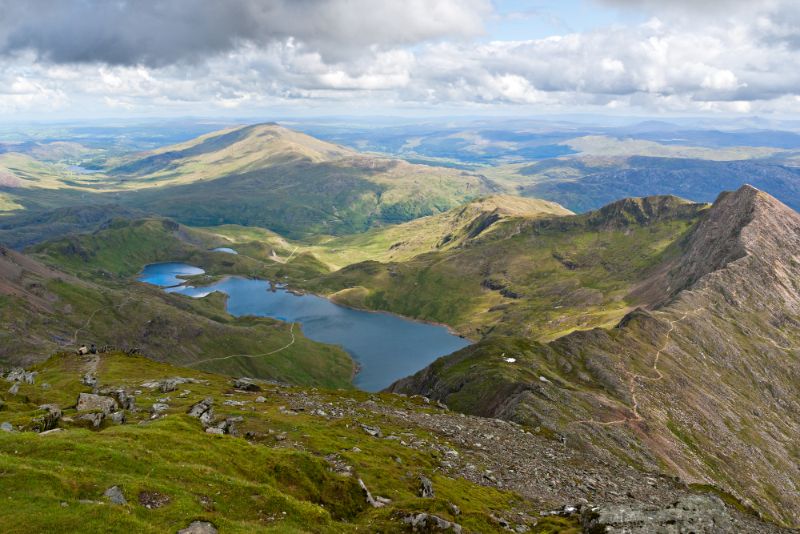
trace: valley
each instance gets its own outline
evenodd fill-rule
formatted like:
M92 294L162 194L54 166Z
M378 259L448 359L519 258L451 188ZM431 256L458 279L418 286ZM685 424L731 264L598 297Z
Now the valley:
M20 448L53 403L61 410L50 441L64 449L67 435L102 452L133 439L183 440L199 450L225 448L235 456L255 446L262 461L278 470L264 479L225 474L229 499L255 484L263 496L288 492L288 501L267 500L255 516L249 507L217 509L191 499L165 475L150 483L127 464L107 463L105 472L85 475L92 488L117 484L108 473L122 477L125 496L155 493L177 499L162 515L132 514L118 528L177 529L182 510L234 532L277 521L290 532L313 516L316 531L402 531L411 511L472 531L491 532L513 525L534 532L577 532L622 514L756 532L778 532L798 524L797 417L797 252L800 223L794 209L794 171L783 148L696 147L691 151L603 140L599 157L585 144L569 144L577 152L531 162L454 168L408 162L388 154L364 153L270 123L205 132L201 137L142 152L88 153L94 173L65 169L66 159L4 154L11 178L1 186L9 207L0 225L0 363L35 371L40 377L2 396L0 418L12 428L0 438ZM122 426L107 413L90 426L72 399L82 392L118 399L120 389L151 408L126 409ZM72 520L104 497L84 486L56 494L69 505L41 518L39 527ZM0 455L19 488L26 487L22 473L45 461L31 448L23 464L12 460L0 439ZM209 394L223 416L200 425L187 414ZM428 500L416 491L422 467L446 500ZM193 377L184 390L142 391L171 377ZM229 467L214 463L207 476L221 478ZM345 510L326 492L348 494ZM163 457L158 469L171 474L174 459ZM97 354L73 355L81 345L97 348ZM253 399L247 381L257 384L263 400ZM86 373L99 377L100 385L81 384ZM767 190L738 183L750 179Z

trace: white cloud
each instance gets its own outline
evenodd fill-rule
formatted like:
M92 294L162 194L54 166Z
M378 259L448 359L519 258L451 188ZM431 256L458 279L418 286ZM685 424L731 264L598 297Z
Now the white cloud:
M104 61L102 55L86 61L46 59L46 49L13 51L0 58L0 113L19 113L29 110L106 111L189 113L211 113L215 110L255 111L281 106L326 106L385 109L412 105L461 107L524 106L529 109L565 111L593 109L723 113L800 113L800 38L800 7L785 1L714 3L696 12L690 2L679 2L666 9L657 2L613 0L614 5L652 11L653 18L643 24L605 28L526 41L475 41L489 8L485 1L462 2L450 0L372 3L362 0L237 2L233 6L267 6L280 21L313 3L314 12L307 20L287 20L280 32L259 18L252 24L269 30L266 37L257 39L238 26L227 33L243 37L217 43L201 56L171 54L164 62L147 62L146 49L136 61ZM0 24L0 40L8 40L9 30ZM126 49L130 59L137 59L136 49ZM716 10L713 18L704 14L710 9Z

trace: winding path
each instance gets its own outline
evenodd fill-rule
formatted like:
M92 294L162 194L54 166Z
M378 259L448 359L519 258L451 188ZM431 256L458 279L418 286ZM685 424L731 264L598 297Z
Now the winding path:
M289 332L292 340L289 343L282 347L266 353L251 355L243 354L231 355L223 357L212 358L201 360L186 364L183 365L190 368L200 364L216 361L220 361L235 358L257 358L272 355L282 351L288 348L294 344L296 340L293 330L295 323L291 323Z
M86 330L89 326L96 315L98 313L103 310L110 309L115 309L119 310L126 304L132 300L132 297L127 297L120 304L104 306L98 308L92 312L83 325L75 330L73 336L72 340L71 345L76 346L78 341L78 336L80 332Z
M587 419L574 421L569 423L570 425L582 423L593 424L600 426L608 426L632 422L638 422L644 420L639 411L639 403L637 393L636 381L640 380L654 382L658 382L665 377L658 367L660 356L666 349L669 343L671 335L674 330L676 324L683 321L690 315L692 315L704 309L701 307L685 313L679 318L675 319L669 321L669 327L663 344L656 352L652 368L657 376L651 376L643 375L624 370L628 377L628 384L632 406L631 411L633 416L610 421L598 421L594 419Z

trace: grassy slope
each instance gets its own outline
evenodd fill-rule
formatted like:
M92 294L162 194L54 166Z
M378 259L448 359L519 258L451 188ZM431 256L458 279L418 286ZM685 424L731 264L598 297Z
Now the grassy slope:
M422 218L402 224L373 229L363 233L337 237L331 236L319 237L307 242L293 242L265 229L227 225L205 228L210 233L227 241L241 253L260 258L283 262L303 254L311 255L332 270L363 261L372 260L384 262L408 260L420 254L437 250L450 249L463 243L470 231L478 231L481 223L512 217L530 219L556 215L567 215L571 213L557 204L539 200L503 195L479 198L443 213ZM490 224L487 229L494 229Z
M626 298L639 280L671 253L671 245L688 231L702 206L687 204L670 197L657 198L617 203L602 211L580 216L534 219L509 218L495 224L496 228L485 238L465 242L465 246L419 255L405 261L386 263L371 261L355 264L307 283L314 290L333 294L335 299L348 304L375 309L383 309L423 319L446 323L470 337L479 337L491 331L520 334L542 340L552 339L573 330L613 325L636 303ZM647 211L663 209L663 216L648 218Z
M138 347L159 359L185 365L210 358L235 357L200 364L201 368L234 375L250 375L301 384L348 387L353 371L353 363L347 354L339 348L313 342L305 338L298 327L290 331L291 325L266 318L233 317L224 312L224 298L217 293L199 300L173 295L131 280L130 274L139 270L147 258L148 250L139 248L117 257L108 248L98 251L96 264L91 256L64 255L56 246L56 252L43 258L52 263L62 261L65 268L88 279L81 280L59 272L40 269L35 262L28 266L21 257L2 258L4 282L11 280L11 286L0 284L0 319L4 326L0 354L3 361L20 363L44 352L73 347L78 343L108 344L130 348ZM226 268L225 254L212 253L210 268ZM170 242L161 236L153 245L165 249ZM142 245L147 241L143 238L130 241ZM238 264L243 272L248 265ZM294 335L295 342L287 347Z
M196 520L212 521L222 532L401 532L400 515L427 511L458 522L468 531L491 532L503 530L490 516L510 510L530 510L519 496L437 473L441 453L406 446L398 440L378 440L367 435L347 417L330 419L306 413L291 415L281 411L287 397L301 392L275 387L262 392L267 402L252 405L254 394L230 393L230 382L223 377L175 368L143 358L115 354L102 356L96 372L101 385L145 390L137 398L137 406L145 410L160 397L170 397L167 417L148 422L149 412L128 412L128 424L121 426L106 423L101 431L86 430L76 423L61 422L66 431L42 437L32 432L0 433L0 490L3 496L0 517L5 533L78 529L84 532L173 532ZM0 419L29 430L41 403L59 403L68 419L77 415L72 407L80 391L89 391L79 382L88 362L73 355L57 355L34 369L40 372L36 385L22 385L18 396L5 395L6 404L0 411ZM184 415L193 402L213 396L218 417L241 415L240 431L255 433L250 441L232 436L215 436L204 433L198 421ZM403 410L421 410L420 405L390 395L373 396L356 391L344 394L326 392L308 393L321 402L330 401L356 407L369 398ZM384 433L431 441L429 432L366 410L358 420L366 424L379 424ZM186 397L150 391L139 385L146 380L157 380L177 375L197 378L207 382L180 386L190 392ZM531 532L577 532L576 525L558 517L541 519ZM368 508L356 478L362 478L374 494L389 497L393 501L383 509ZM150 510L136 502L142 491L162 493L171 499L168 505ZM437 489L435 499L418 498L416 473L429 475ZM334 454L353 467L356 477L335 474L322 457ZM129 504L121 506L104 503L103 491L114 484L120 486ZM222 406L222 399L246 401L243 407ZM453 517L447 503L457 504L462 514Z

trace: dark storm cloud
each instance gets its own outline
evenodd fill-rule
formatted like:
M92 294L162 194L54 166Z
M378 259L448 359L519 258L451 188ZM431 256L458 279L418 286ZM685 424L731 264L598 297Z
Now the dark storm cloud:
M482 30L481 16L491 8L485 0L386 1L354 0L154 0L0 0L0 53L7 55L18 51L35 50L41 57L56 63L83 63L100 62L116 65L144 64L150 66L161 66L181 62L195 62L210 55L227 52L245 43L260 45L292 39L322 54L325 59L337 61L353 56L368 47L406 45L446 36L454 37L473 35Z

